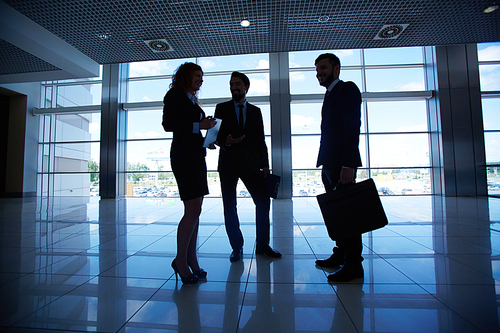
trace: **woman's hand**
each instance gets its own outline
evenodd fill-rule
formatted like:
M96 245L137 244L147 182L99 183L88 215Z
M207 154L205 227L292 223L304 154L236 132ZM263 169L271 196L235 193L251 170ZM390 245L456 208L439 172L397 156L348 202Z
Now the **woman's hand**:
M215 126L217 122L216 121L214 117L209 116L200 121L199 128L202 129L209 129Z

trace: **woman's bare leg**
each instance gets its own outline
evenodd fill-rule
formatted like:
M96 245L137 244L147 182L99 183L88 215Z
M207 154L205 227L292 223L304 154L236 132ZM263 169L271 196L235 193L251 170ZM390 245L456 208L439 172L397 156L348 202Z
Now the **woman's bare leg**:
M199 197L194 199L184 201L184 214L179 223L177 231L177 255L175 261L177 268L182 276L186 277L192 274L188 265L188 259L192 257L193 239L193 235L197 235L194 241L194 255L196 258L196 240L198 232L199 216L201 213L201 209L203 197Z

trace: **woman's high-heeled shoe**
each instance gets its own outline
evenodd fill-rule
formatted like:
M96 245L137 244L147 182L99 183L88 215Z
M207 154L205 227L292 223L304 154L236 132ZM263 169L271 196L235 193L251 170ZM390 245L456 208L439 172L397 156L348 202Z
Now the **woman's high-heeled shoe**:
M193 274L196 275L199 279L203 279L206 280L207 274L207 273L204 269L200 268L201 269L197 271L193 271Z
M199 279L195 274L191 274L191 275L187 277L183 277L179 272L175 263L175 259L174 258L171 265L174 270L176 277L176 282L178 279L178 274L181 278L181 280L183 284L197 284Z

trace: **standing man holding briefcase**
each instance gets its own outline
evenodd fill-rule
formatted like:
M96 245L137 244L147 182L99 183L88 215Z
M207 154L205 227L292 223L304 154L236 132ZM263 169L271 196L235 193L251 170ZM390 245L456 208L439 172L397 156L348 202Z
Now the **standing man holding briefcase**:
M322 118L321 125L321 139L317 163L317 167L322 166L322 180L327 193L333 191L338 184L347 184L355 181L357 168L361 166L361 159L359 149L359 140L361 121L361 94L357 86L352 82L339 81L340 61L338 57L330 53L319 55L315 61L317 77L319 84L327 89L323 103L321 114ZM332 282L344 282L363 277L364 273L362 265L362 236L361 234L335 241L337 246L333 248L333 253L329 258L322 260L316 260L316 265L327 268L341 268L328 276L328 280Z

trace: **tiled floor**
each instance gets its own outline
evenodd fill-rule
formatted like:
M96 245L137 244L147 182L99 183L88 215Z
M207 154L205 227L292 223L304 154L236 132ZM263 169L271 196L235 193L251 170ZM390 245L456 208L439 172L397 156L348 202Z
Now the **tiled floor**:
M255 232L252 199L240 199L239 211L245 237L244 260L233 265L229 261L230 248L223 225L221 198L207 198L204 203L199 236L199 262L208 272L208 282L193 286L183 286L176 282L170 264L175 254L175 231L183 206L177 199L139 199L99 200L95 198L33 199L0 199L0 332L73 332L88 331L111 332L359 332L499 332L500 242L500 199L391 196L382 198L390 223L385 228L363 235L365 279L337 285L327 284L327 273L315 267L315 259L329 256L333 245L326 232L315 198L295 198L291 200L274 200L272 208L272 246L284 254L283 258L272 261L253 254Z

